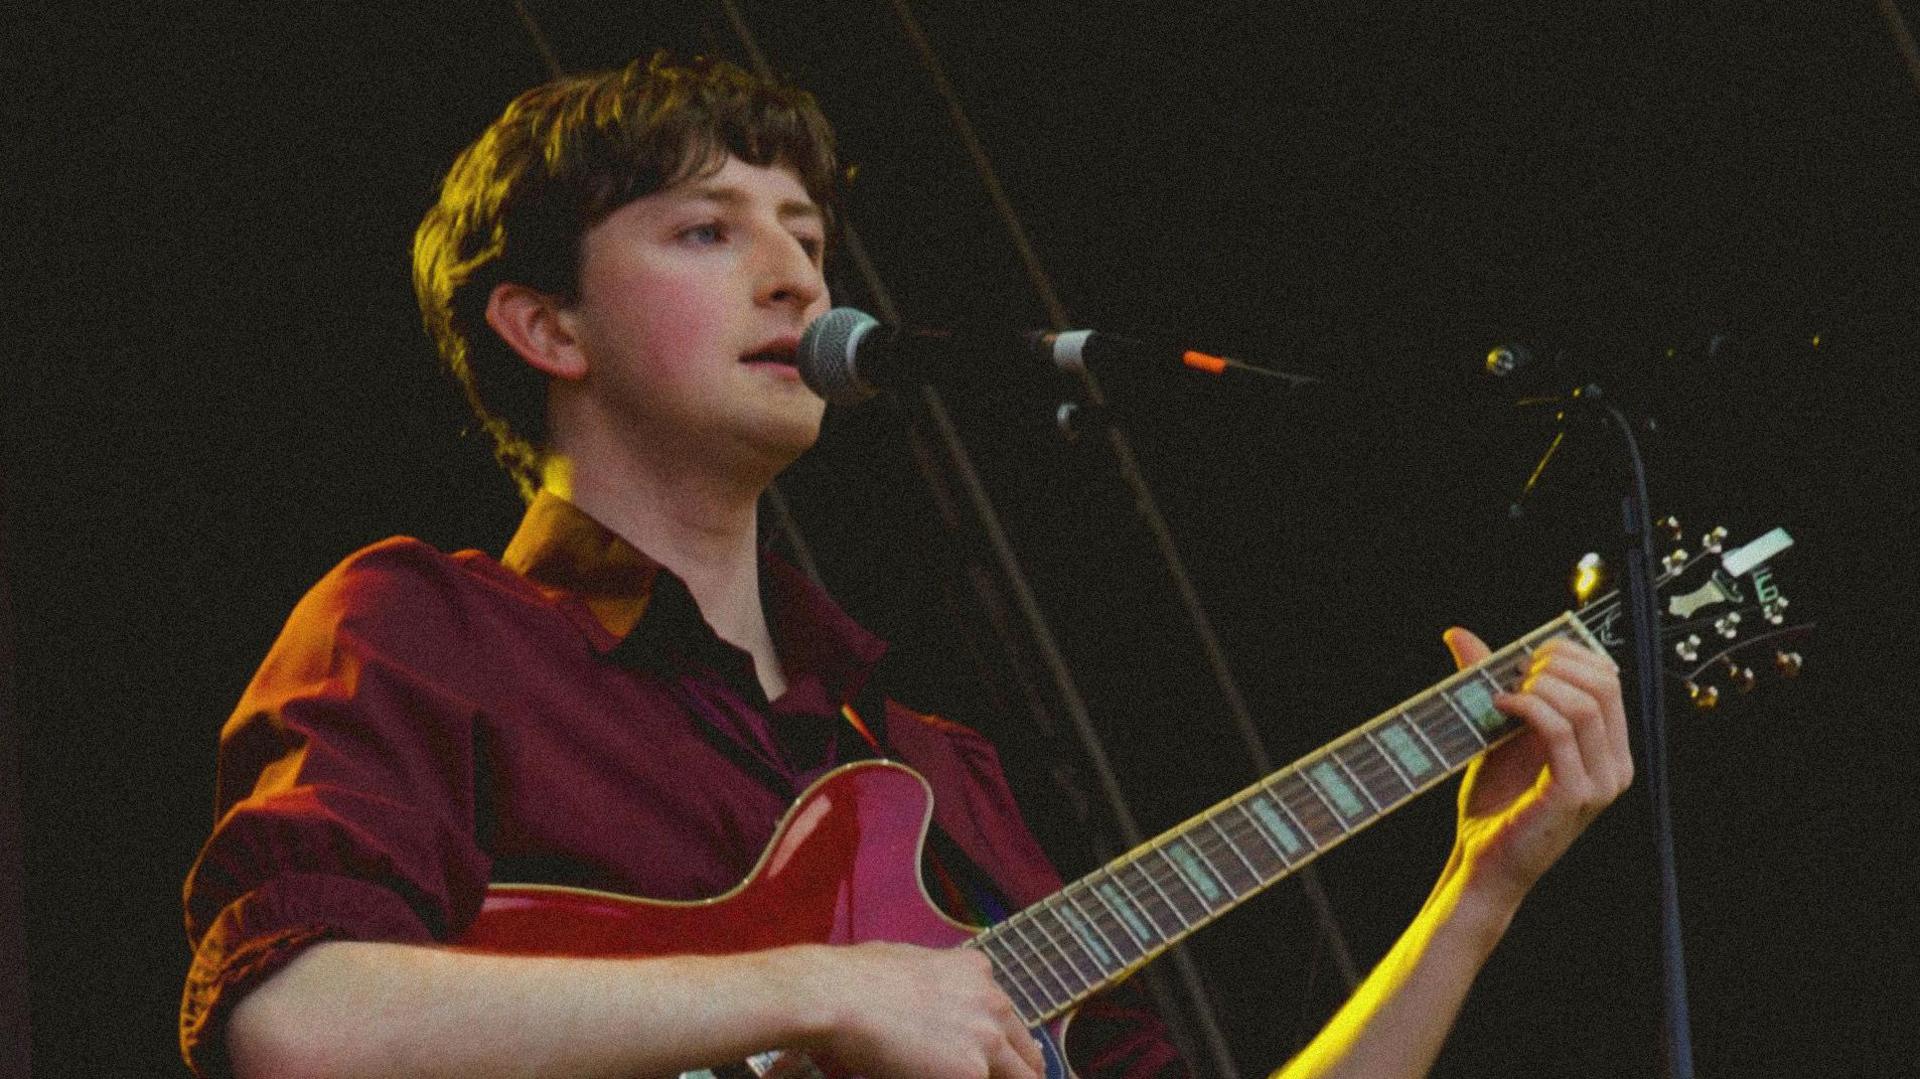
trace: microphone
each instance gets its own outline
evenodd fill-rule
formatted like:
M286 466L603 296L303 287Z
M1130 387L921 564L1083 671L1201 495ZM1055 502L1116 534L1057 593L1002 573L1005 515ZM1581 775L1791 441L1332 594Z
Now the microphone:
M845 405L858 404L884 391L895 391L917 385L977 382L992 372L991 362L1002 358L1029 365L1046 365L1072 375L1114 363L1145 363L1213 375L1247 374L1302 383L1314 380L1286 375L1232 359L1159 345L1117 335L1085 330L1022 332L924 329L884 325L858 309L842 307L820 316L802 332L796 363L805 383L828 402Z

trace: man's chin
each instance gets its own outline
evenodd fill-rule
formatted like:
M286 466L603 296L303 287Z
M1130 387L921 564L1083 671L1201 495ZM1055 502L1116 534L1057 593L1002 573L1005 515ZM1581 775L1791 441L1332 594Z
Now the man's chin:
M790 466L817 443L821 432L821 414L817 412L810 417L788 416L770 420L754 432L753 445L766 459L769 467L775 474Z

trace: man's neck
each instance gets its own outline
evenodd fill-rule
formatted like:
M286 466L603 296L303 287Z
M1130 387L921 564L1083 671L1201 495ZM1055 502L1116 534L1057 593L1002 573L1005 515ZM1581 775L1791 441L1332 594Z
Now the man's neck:
M585 512L680 578L716 635L753 656L759 681L770 700L785 690L785 675L772 641L759 584L757 525L758 489L688 469L596 468L585 462L559 457L547 471L545 486Z

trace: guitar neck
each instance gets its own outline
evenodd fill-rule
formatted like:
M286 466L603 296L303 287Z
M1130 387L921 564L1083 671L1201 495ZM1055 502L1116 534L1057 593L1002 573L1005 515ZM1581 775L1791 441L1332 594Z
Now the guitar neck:
M983 932L970 943L990 957L997 980L1032 1026L1057 1016L1122 979L1164 950L1467 766L1478 755L1517 732L1522 726L1494 708L1493 696L1513 688L1524 677L1533 651L1554 638L1571 637L1598 648L1580 617L1568 613L1404 702Z

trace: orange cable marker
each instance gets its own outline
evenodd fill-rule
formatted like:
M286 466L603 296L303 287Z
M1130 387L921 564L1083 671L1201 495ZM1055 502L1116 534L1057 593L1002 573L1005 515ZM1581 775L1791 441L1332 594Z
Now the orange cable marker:
M1182 361L1185 366L1216 376L1223 375L1230 362L1223 358L1196 351L1189 350L1183 354Z

